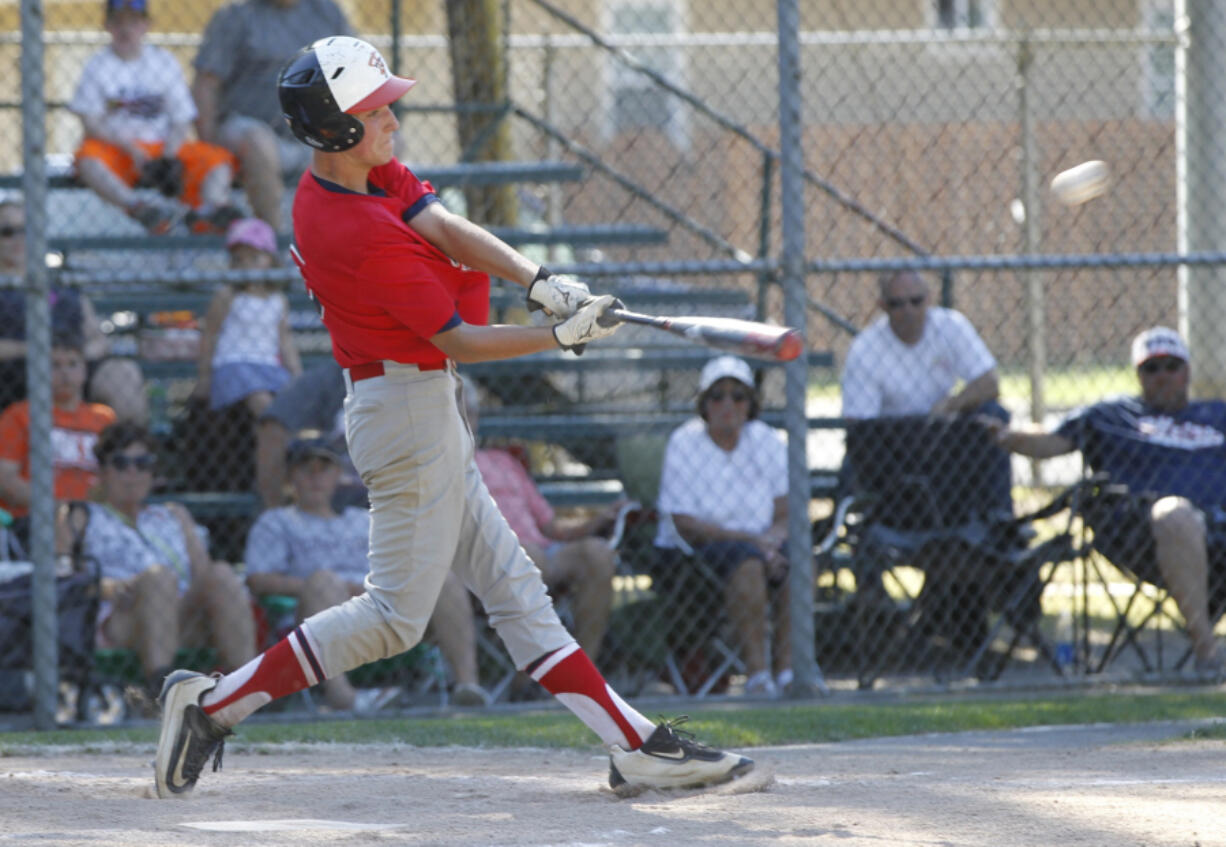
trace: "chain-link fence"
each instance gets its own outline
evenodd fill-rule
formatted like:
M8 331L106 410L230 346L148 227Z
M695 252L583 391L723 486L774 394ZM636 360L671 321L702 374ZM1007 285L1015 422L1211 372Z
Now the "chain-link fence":
M1218 129L1226 112L1225 15L1206 0L1050 3L992 0L801 4L800 43L808 388L806 408L788 407L779 363L709 364L717 353L636 325L585 351L466 366L487 478L582 644L623 693L775 693L791 668L789 607L812 617L817 660L830 687L959 678L1045 680L1082 672L1193 669L1212 674L1223 419L1217 405L1182 406L1182 387L1207 400L1226 387L1220 340L1223 168ZM322 601L302 593L312 567L331 568L356 585L364 568L364 491L344 456L342 374L290 258L292 195L308 158L277 117L274 72L302 43L344 30L370 40L416 87L398 103L399 155L447 204L555 270L573 270L640 311L783 320L780 92L774 2L700 4L671 0L517 0L111 3L46 2L44 29L46 137L22 160L21 127L35 113L17 89L23 43L17 3L0 7L0 61L12 82L0 105L0 182L16 202L0 205L0 269L18 282L29 220L17 192L37 150L48 177L26 200L46 212L52 350L31 343L29 361L50 371L56 409L85 400L114 410L54 419L57 497L93 504L61 515L54 544L66 567L100 566L103 579L97 631L60 658L66 681L89 675L79 713L125 714L116 690L154 684L169 665L230 669ZM357 690L322 693L333 708L530 697L476 604L448 592L426 648L349 675ZM1 501L16 518L9 558L28 559L25 435L14 405L6 415ZM24 293L3 288L1 406L25 396ZM813 602L788 605L787 511L813 520ZM1106 163L1107 193L1065 206L1047 188L1055 174L1091 159ZM789 492L781 428L788 419L807 421L809 494ZM493 280L492 319L529 322L518 285ZM1188 347L1135 353L1133 336L1157 324L1181 330ZM25 655L4 672L0 704L28 708ZM1105 406L1066 420L1072 409L1144 390L1146 402ZM192 573L217 573L206 596Z

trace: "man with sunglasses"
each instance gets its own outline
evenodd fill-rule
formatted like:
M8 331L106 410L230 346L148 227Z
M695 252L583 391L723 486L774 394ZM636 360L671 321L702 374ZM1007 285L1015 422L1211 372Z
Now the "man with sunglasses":
M998 397L997 362L968 319L957 310L931 306L928 285L915 271L887 272L878 279L879 295L877 304L885 313L857 335L848 351L842 382L843 416L858 419L906 415L943 415L974 410Z
M1133 341L1131 352L1142 395L1104 400L1071 413L1053 432L1010 430L994 419L982 419L1003 448L1031 457L1046 458L1079 450L1093 470L1110 474L1112 482L1126 485L1132 496L1105 519L1092 519L1094 546L1113 562L1130 570L1144 581L1166 587L1183 614L1195 656L1195 668L1204 675L1221 678L1226 666L1214 636L1210 610L1226 597L1226 401L1189 399L1189 351L1182 337L1174 330L1160 325L1140 333Z

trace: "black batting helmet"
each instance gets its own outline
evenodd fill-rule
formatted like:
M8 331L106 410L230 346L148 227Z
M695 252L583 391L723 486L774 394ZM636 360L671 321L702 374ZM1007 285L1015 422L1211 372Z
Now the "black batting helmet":
M278 92L283 114L296 138L319 150L332 153L348 150L360 142L364 126L351 113L371 110L394 102L415 84L415 80L392 75L377 49L365 41L345 36L335 36L319 40L304 48L282 68L278 80Z

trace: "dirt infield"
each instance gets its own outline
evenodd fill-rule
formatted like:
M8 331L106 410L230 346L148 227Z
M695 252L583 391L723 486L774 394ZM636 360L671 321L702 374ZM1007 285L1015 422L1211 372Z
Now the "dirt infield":
M1065 727L923 736L754 750L759 770L743 781L705 793L647 794L620 800L602 784L607 761L595 752L320 746L228 749L223 772L207 774L192 798L184 801L151 800L150 750L82 753L58 751L0 758L0 842L64 845L318 845L334 843L440 845L555 845L559 847L807 844L882 845L1013 845L1226 846L1226 742L1165 742L1188 731L1186 723L1135 726Z

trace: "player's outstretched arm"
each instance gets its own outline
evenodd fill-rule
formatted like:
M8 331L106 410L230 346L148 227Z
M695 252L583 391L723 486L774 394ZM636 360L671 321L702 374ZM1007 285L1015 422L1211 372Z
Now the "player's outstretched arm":
M420 235L452 259L474 269L515 282L526 287L530 285L536 275L539 265L523 256L496 236L468 220L445 209L441 203L430 203L410 220L409 225Z
M412 218L409 224L419 234L454 260L474 269L518 283L528 289L527 297L530 309L543 309L560 318L570 317L592 297L587 284L571 277L551 274L547 269L527 259L496 236L464 218L449 212L439 202L428 205Z
M552 333L552 327L541 326L494 325L488 326L462 323L430 338L431 343L456 362L467 363L505 359L553 349L559 346Z
M571 317L561 323L548 327L500 325L486 326L463 323L431 337L430 341L450 358L465 363L504 359L561 347L568 349L580 348L588 342L612 335L621 323L615 319L610 320L605 314L606 310L621 303L609 295L592 299Z

